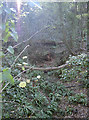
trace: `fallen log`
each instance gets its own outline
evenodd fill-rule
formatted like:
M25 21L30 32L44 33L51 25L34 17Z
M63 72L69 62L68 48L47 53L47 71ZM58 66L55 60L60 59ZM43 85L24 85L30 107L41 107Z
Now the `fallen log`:
M62 65L61 66L55 67L49 67L45 68L41 67L40 68L38 67L34 67L24 66L24 67L29 69L30 70L36 70L45 71L54 70L58 70L65 67L66 66L68 66L68 63Z

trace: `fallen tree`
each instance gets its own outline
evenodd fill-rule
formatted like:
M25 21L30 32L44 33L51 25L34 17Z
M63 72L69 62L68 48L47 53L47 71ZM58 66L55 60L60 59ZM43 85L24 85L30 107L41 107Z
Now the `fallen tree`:
M30 70L38 70L43 71L47 70L45 71L54 70L58 70L62 68L63 68L69 64L67 63L60 66L56 67L46 67L48 68L39 67L41 68L37 67L33 67L25 66L25 68L28 68Z

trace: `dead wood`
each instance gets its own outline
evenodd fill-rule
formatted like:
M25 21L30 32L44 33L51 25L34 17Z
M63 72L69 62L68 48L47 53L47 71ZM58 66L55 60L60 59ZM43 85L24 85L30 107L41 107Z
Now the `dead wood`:
M58 70L65 67L66 66L68 66L68 64L63 64L63 65L56 67L46 67L48 68L39 67L41 68L37 67L33 67L25 66L25 68L29 68L29 70L36 70L45 71L54 70Z

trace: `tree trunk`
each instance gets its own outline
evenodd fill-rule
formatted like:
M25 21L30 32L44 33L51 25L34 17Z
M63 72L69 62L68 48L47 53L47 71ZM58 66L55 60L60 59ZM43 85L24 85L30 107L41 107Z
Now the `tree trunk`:
M70 54L75 55L75 54L71 49L66 39L67 33L66 35L66 31L64 25L64 17L63 19L64 15L63 8L63 3L60 3L59 5L60 17L61 24L62 28L63 37L63 41L67 48L70 53Z

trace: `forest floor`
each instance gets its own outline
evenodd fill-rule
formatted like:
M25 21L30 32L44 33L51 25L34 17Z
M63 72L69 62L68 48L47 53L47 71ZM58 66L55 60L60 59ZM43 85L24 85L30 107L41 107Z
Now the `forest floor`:
M68 97L63 97L61 101L62 101L60 105L59 104L59 108L61 108L65 110L66 110L67 107L71 108L75 109L74 110L71 115L69 115L62 118L85 118L89 117L88 115L89 115L89 114L88 114L89 110L88 106L86 106L79 104L69 104L68 101ZM51 75L49 81L53 83L54 83L55 80L55 82L60 81L60 83L61 83L67 88L68 88L69 91L73 91L76 95L76 92L78 94L79 92L79 94L83 93L86 97L87 98L88 98L87 91L88 93L87 88L82 88L80 83L76 81L78 80L76 79L72 81L64 82L63 82L59 79L61 78L56 77L53 75L52 77ZM40 67L47 66L53 66L55 62L54 61L56 60L52 59L54 60L46 62L44 64L40 64L36 65L39 67L42 66ZM45 74L46 78L48 75L46 72ZM56 115L53 117L58 118Z
M63 97L62 102L63 103L59 106L64 109L69 106L70 107L74 108L76 110L72 113L73 114L69 116L65 116L65 118L87 118L88 114L88 110L89 108L80 104L72 105L74 104L69 104L67 101L67 97ZM71 90L74 91L75 95L76 93L80 93L81 94L82 93L86 95L87 98L87 89L83 88L82 89L80 85L79 87L80 84L76 82L76 79L75 81L63 83L65 87L66 86L71 92Z
M79 118L77 119L84 118L89 118L89 110L87 102L88 98L88 92L89 82L87 81L87 77L86 60L84 57L84 55L80 55L82 56L73 57L73 61L70 57L69 63L71 63L71 66L68 67L68 66L64 68L59 70L47 71L44 70L43 72L38 70L36 72L35 70L26 72L21 75L15 82L15 84L14 86L8 85L8 89L7 87L3 94L3 102L9 101L8 103L4 104L3 105L3 118L9 117L16 118L29 118L29 115L31 119L32 118L36 117L37 118L39 117L44 118L51 117L60 119L63 118L73 118L71 119ZM56 66L55 64L54 66L55 60L53 59L50 61L48 61L44 63L35 65L35 66L40 68ZM19 83L22 81L27 81L25 80L30 80L30 83L26 83L26 87L25 88L21 88L19 87ZM19 71L17 70L23 70L21 68L17 69L16 75ZM41 78L39 79L37 79L37 77L39 74ZM71 61L73 62L74 66L72 65ZM14 75L16 71L13 71L13 73Z

